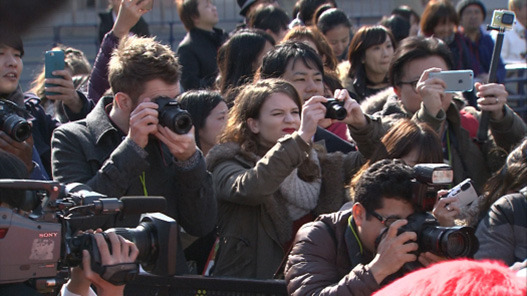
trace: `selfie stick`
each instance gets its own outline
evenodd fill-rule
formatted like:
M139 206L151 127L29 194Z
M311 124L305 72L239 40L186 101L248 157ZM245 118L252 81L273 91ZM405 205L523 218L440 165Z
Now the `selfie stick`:
M500 56L503 43L505 28L503 27L494 27L489 25L487 28L489 30L498 30L498 32L495 45L493 49L492 57L489 72L489 76L488 83L495 83L497 80L497 76L496 74L498 65L500 60ZM490 117L490 111L482 111L478 129L477 134L477 138L478 142L483 143L488 140L488 129Z

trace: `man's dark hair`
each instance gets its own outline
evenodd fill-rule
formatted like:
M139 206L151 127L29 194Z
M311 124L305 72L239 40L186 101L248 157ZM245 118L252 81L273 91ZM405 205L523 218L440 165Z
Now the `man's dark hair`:
M409 21L403 17L399 15L392 15L384 18L380 21L380 25L381 25L389 29L393 35L397 45L400 41L409 36L409 33L411 25Z
M290 19L286 12L281 8L270 5L259 8L250 14L248 18L248 27L253 28L264 30L270 29L274 34L279 34L280 31L287 30Z
M414 60L433 56L437 56L443 59L447 65L449 69L453 69L453 59L449 48L444 42L437 38L432 37L412 36L402 40L395 52L390 66L389 75L390 82L393 87L401 85L401 78L403 75L403 69L405 65Z
M371 212L375 210L383 207L382 198L392 198L412 203L412 180L414 177L414 170L399 160L384 159L377 162L370 166L361 176L356 185L355 190L354 201L359 203L365 208L367 212Z
M410 6L406 5L402 5L393 9L391 13L393 15L398 15L403 17L406 19L410 22L410 19L412 15L416 18L417 22L421 21L420 20L420 17Z
M196 0L177 0L176 3L179 17L183 24L186 30L189 31L195 27L193 19L199 17L198 5L198 1Z
M309 68L315 67L324 75L324 69L322 61L318 54L310 46L298 41L287 41L277 46L266 54L263 59L262 65L255 79L275 78L279 78L286 72L286 68L290 60L293 60L295 64L297 60L301 60Z

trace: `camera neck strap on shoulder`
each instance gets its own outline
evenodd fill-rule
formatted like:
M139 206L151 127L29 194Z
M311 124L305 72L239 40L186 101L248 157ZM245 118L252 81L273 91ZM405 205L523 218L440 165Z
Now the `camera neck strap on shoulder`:
M355 238L360 250L360 254L363 255L364 253L362 244L354 227L353 228L352 217L351 215L348 219L348 225L354 237Z
M143 170L142 175L139 176L142 187L143 188L143 192L144 196L148 196L148 192L146 186L146 176L144 171Z

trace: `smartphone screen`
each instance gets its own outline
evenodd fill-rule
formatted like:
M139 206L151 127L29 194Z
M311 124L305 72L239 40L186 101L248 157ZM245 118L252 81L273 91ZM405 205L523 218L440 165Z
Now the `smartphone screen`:
M62 76L57 76L52 74L53 71L58 70L62 70L65 68L64 53L62 50L56 50L52 51L46 51L45 56L45 78L62 78ZM55 95L60 93L52 92L45 92L46 95ZM46 82L45 87L51 87L56 85L54 84L47 84Z

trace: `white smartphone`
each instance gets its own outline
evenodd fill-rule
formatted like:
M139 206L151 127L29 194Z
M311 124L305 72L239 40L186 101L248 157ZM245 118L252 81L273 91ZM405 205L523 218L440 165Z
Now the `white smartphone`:
M452 71L431 72L429 75L430 78L435 77L439 78L445 82L446 86L445 93L461 92L470 91L473 89L474 82L474 75L472 70L454 70Z
M477 192L475 190L473 186L470 178L468 178L463 181L451 189L449 191L446 197L457 197L458 201L452 203L460 208L465 207L471 203L478 198Z

